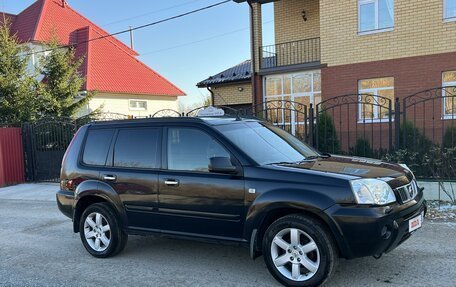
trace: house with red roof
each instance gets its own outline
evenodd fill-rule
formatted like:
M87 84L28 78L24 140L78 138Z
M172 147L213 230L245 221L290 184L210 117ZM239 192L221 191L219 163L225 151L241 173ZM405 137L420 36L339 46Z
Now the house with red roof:
M56 38L60 45L74 47L77 57L83 57L84 61L81 67L81 73L87 79L79 95L83 95L89 91L96 91L96 95L92 99L81 115L89 113L97 109L101 109L106 112L119 113L135 116L148 116L162 109L178 109L177 97L186 95L183 91L152 69L137 59L138 53L117 39L73 9L63 0L38 0L17 15L0 12L0 23L7 19L11 25L11 30L23 44L28 46L32 52L40 52L32 54L30 61L30 68L37 64L45 49L45 43L49 42L52 38Z

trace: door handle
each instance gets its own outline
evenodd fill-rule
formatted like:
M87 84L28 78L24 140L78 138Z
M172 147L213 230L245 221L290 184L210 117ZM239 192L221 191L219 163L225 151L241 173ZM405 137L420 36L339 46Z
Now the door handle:
M117 179L115 175L104 175L103 178L104 180L109 181L116 181L116 179Z
M168 186L178 186L179 184L180 183L176 180L172 179L168 179L163 182Z

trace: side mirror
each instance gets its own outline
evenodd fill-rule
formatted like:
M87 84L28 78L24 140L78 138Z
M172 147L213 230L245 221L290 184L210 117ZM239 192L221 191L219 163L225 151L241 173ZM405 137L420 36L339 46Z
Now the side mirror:
M210 172L217 173L223 173L232 174L237 172L237 168L231 163L231 159L228 157L212 157L211 159L210 157L210 162L208 168Z

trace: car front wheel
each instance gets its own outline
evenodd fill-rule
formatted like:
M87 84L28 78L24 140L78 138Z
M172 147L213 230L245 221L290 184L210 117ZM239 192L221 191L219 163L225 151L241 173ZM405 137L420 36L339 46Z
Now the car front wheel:
M129 236L123 231L122 231L115 214L108 203L97 203L89 206L82 214L80 224L80 236L84 246L86 249L92 256L102 258L113 256L120 252L125 246Z
M290 215L276 220L267 230L263 242L263 252L266 264L269 270L274 277L285 286L320 286L328 279L334 270L338 259L337 252L331 236L324 225L319 221L307 216L299 215Z

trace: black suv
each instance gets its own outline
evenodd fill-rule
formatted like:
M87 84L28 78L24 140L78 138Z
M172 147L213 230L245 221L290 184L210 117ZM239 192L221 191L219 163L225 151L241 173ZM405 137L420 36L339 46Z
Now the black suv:
M365 256L379 257L405 241L422 223L426 209L422 190L418 188L412 172L404 165L389 164L378 160L321 154L280 128L258 120L232 117L212 117L198 118L182 117L100 122L83 126L74 137L64 157L61 172L61 189L57 194L58 207L67 216L72 218L74 232L79 232L83 245L92 256L99 257L113 256L124 248L129 234L156 234L237 244L248 247L252 258L263 255L270 272L281 283L288 286L314 286L322 284L333 272L339 257L350 259Z

